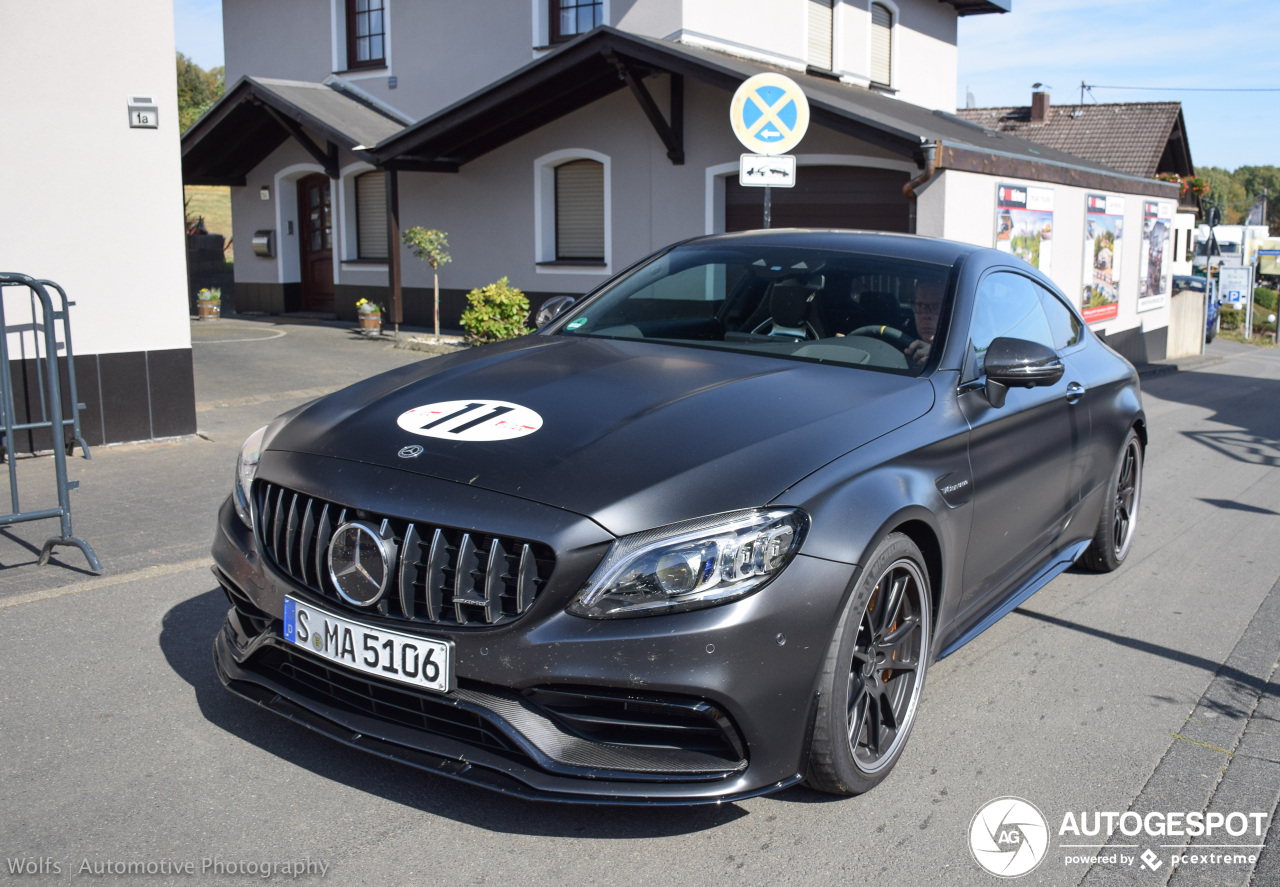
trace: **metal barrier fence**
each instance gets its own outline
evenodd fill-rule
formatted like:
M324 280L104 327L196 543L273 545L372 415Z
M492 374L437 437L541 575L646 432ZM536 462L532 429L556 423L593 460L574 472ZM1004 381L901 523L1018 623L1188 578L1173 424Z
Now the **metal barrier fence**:
M86 459L91 457L80 431L79 413L82 408L76 393L74 358L71 341L68 300L65 291L53 281L38 280L23 274L0 272L0 287L25 286L32 294L32 320L29 328L34 342L39 419L18 422L10 360L9 333L24 332L26 328L9 324L5 314L4 298L0 297L0 427L10 486L11 513L0 516L0 527L22 522L55 518L60 519L60 535L47 539L42 549L38 564L46 565L55 546L73 546L82 551L93 571L102 572L100 563L90 544L73 535L69 494L79 483L67 479L66 457L77 443ZM58 500L57 507L24 512L20 504L15 449L15 433L46 428L51 432ZM71 399L71 418L66 418L63 407L57 331L60 327L62 331L69 394ZM55 310L48 288L54 289L60 297L61 310ZM36 412L28 401L26 411L30 419ZM65 438L69 427L72 440Z

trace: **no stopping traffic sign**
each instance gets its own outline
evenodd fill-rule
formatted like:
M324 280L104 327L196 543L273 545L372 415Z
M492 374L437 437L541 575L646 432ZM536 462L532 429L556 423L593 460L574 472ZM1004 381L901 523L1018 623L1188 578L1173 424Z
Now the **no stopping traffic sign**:
M796 146L806 133L810 117L807 99L800 87L788 77L775 73L763 73L751 77L742 83L733 96L730 113L733 131L741 143L750 151L757 154L776 155L785 153Z

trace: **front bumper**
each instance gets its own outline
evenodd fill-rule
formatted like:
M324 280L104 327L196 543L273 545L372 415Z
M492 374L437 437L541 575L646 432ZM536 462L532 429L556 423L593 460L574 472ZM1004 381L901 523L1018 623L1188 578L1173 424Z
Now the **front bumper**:
M587 803L685 804L732 801L782 788L801 780L818 674L854 567L800 555L777 580L756 595L728 605L684 614L600 621L571 617L562 610L603 552L604 540L588 521L551 509L528 517L554 525L557 569L535 606L516 623L482 631L422 630L424 635L453 641L458 689L446 695L421 692L347 671L282 642L283 595L316 599L264 558L252 533L238 519L229 501L222 507L214 546L215 574L234 606L213 645L219 676L231 691L348 745L442 775L526 798ZM423 501L447 501L447 489L422 489ZM604 719L591 706L576 708L582 699L604 700ZM540 538L526 527L505 528L517 535ZM567 539L579 544L578 555L562 547ZM425 487L447 483L421 478Z

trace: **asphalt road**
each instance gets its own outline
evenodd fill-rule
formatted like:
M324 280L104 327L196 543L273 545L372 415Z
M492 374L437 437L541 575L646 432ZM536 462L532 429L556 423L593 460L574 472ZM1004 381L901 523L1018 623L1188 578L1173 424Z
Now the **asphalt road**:
M1003 795L1027 799L1045 815L1051 833L1042 864L1017 884L1278 884L1280 876L1274 845L1256 865L1172 864L1185 839L1147 836L1076 837L1057 833L1066 814L1137 811L1274 812L1280 789L1280 715L1273 673L1280 647L1280 433L1280 352L1214 343L1221 363L1144 382L1151 437L1139 533L1129 562L1113 575L1068 572L966 647L930 669L919 721L899 767L881 787L857 799L834 799L803 788L716 808L644 810L549 806L508 799L347 750L227 694L214 675L209 646L228 605L207 571L213 508L226 492L238 441L272 415L353 377L415 359L335 329L224 323L221 343L201 329L196 346L202 438L95 451L75 503L78 531L98 547L107 572L90 579L71 552L43 571L32 564L35 527L5 532L0 545L0 882L72 881L134 862L158 872L101 876L116 883L179 884L294 880L280 865L311 864L297 880L351 884L837 885L999 884L970 857L968 832L978 808ZM1158 867L1067 862L1068 856L1142 853L1154 851ZM1275 835L1233 837L1221 832L1186 852L1223 853L1208 844L1276 844ZM11 859L48 873L12 875Z

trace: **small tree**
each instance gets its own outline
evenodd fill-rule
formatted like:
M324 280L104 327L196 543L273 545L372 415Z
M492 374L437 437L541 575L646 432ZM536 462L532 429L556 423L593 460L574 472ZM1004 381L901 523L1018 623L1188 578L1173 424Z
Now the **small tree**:
M439 265L451 262L451 257L447 251L447 233L436 229L425 229L419 226L415 226L406 230L402 236L402 242L409 247L418 259L428 262L433 269L434 289L434 333L437 338L440 334L438 270Z

